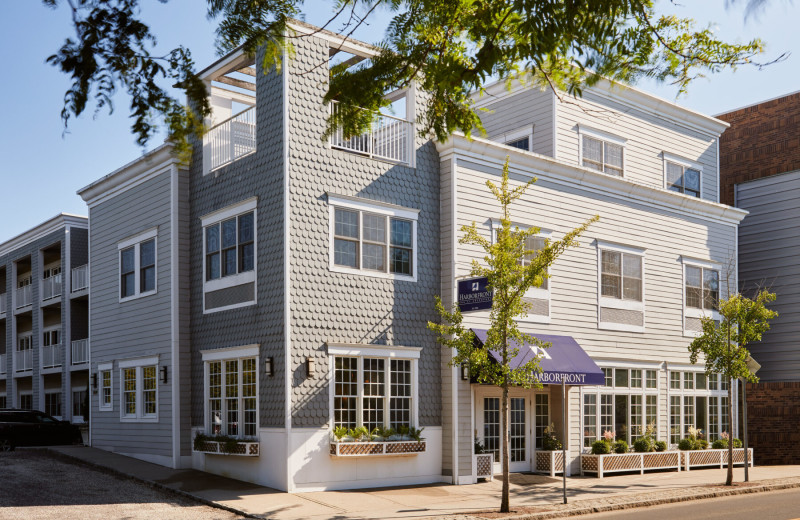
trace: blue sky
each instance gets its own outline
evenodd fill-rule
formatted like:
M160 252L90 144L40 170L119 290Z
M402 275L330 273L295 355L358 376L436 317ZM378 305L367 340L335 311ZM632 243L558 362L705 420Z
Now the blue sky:
M130 133L127 100L118 94L114 113L110 116L105 109L95 117L90 111L71 123L66 135L60 118L63 96L69 84L67 77L45 62L71 33L68 11L62 7L55 11L45 8L39 0L6 0L0 23L0 63L6 75L0 87L4 120L0 128L0 145L2 190L0 196L0 243L61 212L87 214L87 208L75 191L136 158L142 151ZM715 114L800 90L800 40L796 35L800 6L788 0L775 0L758 16L745 20L740 0L732 9L725 9L725 0L695 0L676 5L660 0L662 5L679 15L695 18L703 24L713 23L723 39L745 41L757 36L766 39L768 58L786 51L793 53L788 60L760 71L753 67L742 68L736 73L727 72L696 81L690 88L689 94L678 99L678 103L704 113ZM181 43L191 49L199 70L214 61L214 24L206 19L204 0L170 0L166 5L154 0L143 0L143 17L153 25L160 49L169 49ZM307 22L321 24L330 16L333 2L307 0ZM373 42L380 39L388 13L379 13L370 26L356 34L360 39ZM670 100L675 100L676 88L644 82L638 87ZM156 147L164 138L156 138L147 147Z

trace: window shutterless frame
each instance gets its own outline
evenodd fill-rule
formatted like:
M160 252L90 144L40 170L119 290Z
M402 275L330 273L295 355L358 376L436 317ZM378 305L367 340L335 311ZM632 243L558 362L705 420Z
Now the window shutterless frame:
M98 382L98 409L101 411L113 411L113 400L114 396L113 391L113 364L109 363L107 364L102 364L97 366Z
M625 154L626 140L618 136L582 125L578 125L579 156L577 161L581 166L614 176L625 178Z
M158 376L158 355L148 357L123 360L118 362L118 369L120 388L120 422L158 422L159 381Z
M119 290L118 294L120 303L157 293L158 253L158 242L157 238L158 228L156 227L128 238L118 243Z
M685 159L667 152L662 152L663 166L663 185L664 189L687 195L693 197L702 198L703 188L703 166L697 163Z
M257 437L259 432L260 398L260 381L261 367L258 344L204 350L200 352L203 362L204 432L209 435L223 433L237 437ZM243 368L251 365L253 369L255 396L245 396L245 386L253 384L245 380ZM246 407L245 399L255 399L255 411L254 422L249 420L247 414L250 409ZM232 373L234 363L236 370L235 377L226 377ZM219 367L218 377L211 378L212 374ZM215 413L219 413L220 423L214 421ZM232 422L236 422L236 431L231 433ZM215 392L210 386L213 381L219 392ZM252 435L247 433L248 429L255 431ZM214 402L220 404L215 410Z
M683 323L684 336L695 337L701 332L690 330L686 327L687 318L699 319L704 317L708 317L716 321L720 321L720 314L712 304L714 299L719 299L725 297L722 291L720 279L721 264L707 260L698 259L681 256L682 281ZM716 284L716 292L712 289ZM698 299L701 307L697 307Z
M598 310L597 321L599 329L615 330L633 332L644 332L646 327L646 315L645 311L646 293L646 250L642 248L597 240L597 280ZM602 321L601 308L628 310L642 313L642 326ZM639 273L639 279L633 273L629 278L630 283L636 282L640 284L639 294L640 298L625 298L625 287L626 277L624 272L626 257L630 266L637 266ZM618 279L619 285L619 291L612 297L609 288L609 279L614 277L613 269L609 270L608 265L604 266L604 252L606 260L615 258L619 259ZM607 290L604 296L604 275L606 276ZM635 291L629 290L629 297ZM640 259L640 264L634 260Z

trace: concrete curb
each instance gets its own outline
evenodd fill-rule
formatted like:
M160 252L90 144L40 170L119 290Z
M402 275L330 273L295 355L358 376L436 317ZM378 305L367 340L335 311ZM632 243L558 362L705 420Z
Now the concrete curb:
M226 511L240 516L245 518L263 520L265 517L261 515L256 515L197 496L185 491L177 489L146 479L103 465L92 462L48 448L28 448L28 449L45 452L54 458L76 465L87 467L120 478L132 480L145 485L151 488L162 491L218 509Z
M659 498L653 498L636 500L636 495L629 496L629 501L622 501L618 503L598 506L581 505L581 501L574 504L571 509L569 503L564 509L527 513L510 516L500 517L500 520L544 520L623 510L699 500L713 498L773 491L796 488L800 488L800 478L796 478L793 482L765 484L749 487L726 489L710 489L709 485L690 489L707 491L698 491L692 494ZM459 520L483 520L487 517L472 515L460 515L453 517ZM618 497L622 500L626 497ZM540 506L544 508L549 506Z

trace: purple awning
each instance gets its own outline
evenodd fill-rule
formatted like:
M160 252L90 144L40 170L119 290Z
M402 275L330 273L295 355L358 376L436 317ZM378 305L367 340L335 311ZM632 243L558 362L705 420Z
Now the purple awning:
M540 362L542 373L539 377L541 384L561 384L563 380L570 385L604 385L604 375L602 371L589 356L571 336L563 336L539 334L533 334L537 339L551 344L550 348L544 350ZM509 348L520 348L517 356L510 360L510 367L518 368L534 358L539 353L539 348L535 345L526 344L521 347L515 342L511 342ZM482 344L486 342L487 334L486 329L471 329ZM490 354L497 362L502 360L501 354L490 350Z

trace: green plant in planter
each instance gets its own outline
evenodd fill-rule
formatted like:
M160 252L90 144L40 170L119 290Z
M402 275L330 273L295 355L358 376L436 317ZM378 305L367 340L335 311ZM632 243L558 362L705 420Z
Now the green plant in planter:
M655 451L659 452L663 452L666 451L668 446L666 441L655 441L654 445L655 449Z
M638 453L642 453L651 452L655 450L653 442L649 437L642 437L634 441L633 445L634 451Z
M204 445L207 441L211 440L209 437L199 432L197 432L194 438L193 443L193 449L196 451L203 451Z
M486 450L483 444L476 435L474 442L474 454L482 454L486 453Z
M593 442L591 449L592 450L592 454L597 455L602 455L611 453L612 446L611 443L605 440L598 440Z
M555 433L555 426L553 422L549 426L544 429L542 441L542 446L543 450L548 451L562 450L562 444L556 436Z
M628 452L629 448L627 442L623 440L619 440L614 443L613 448L614 452L618 454L623 454Z
M743 446L743 444L741 440L737 438L734 438L733 443L733 447L736 448L742 448Z
M368 440L370 435L368 430L364 426L360 426L356 428L349 430L349 435L356 441Z
M412 439L419 443L423 440L422 436L421 435L424 428L419 429L413 428L415 427L410 427L409 429L408 436Z
M727 439L725 439L719 438L721 439L714 440L711 445L712 449L725 449L728 447L728 443Z
M709 444L707 440L705 439L697 439L696 443L697 447L696 449L701 449L703 450L708 449Z
M338 427L333 430L333 432L334 438L338 441L342 441L342 440L348 433L348 429L345 427Z

